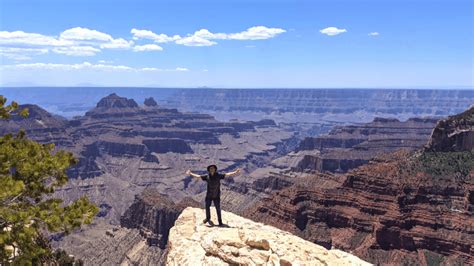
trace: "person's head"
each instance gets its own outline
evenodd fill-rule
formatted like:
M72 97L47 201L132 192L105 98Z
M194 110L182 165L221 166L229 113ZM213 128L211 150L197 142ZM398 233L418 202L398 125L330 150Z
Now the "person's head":
M215 165L209 165L207 168L207 170L212 176L215 172L216 174L217 168L217 166Z

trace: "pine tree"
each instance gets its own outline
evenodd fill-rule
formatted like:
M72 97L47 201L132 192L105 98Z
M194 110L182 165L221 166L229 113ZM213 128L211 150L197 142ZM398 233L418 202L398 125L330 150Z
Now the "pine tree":
M17 265L29 265L42 263L54 258L54 254L45 236L46 233L68 233L84 224L89 224L98 211L97 207L84 196L66 205L61 200L52 196L56 188L60 187L67 183L68 179L66 171L72 164L76 164L77 160L72 153L62 150L54 151L55 144L42 144L28 139L23 130L15 135L10 133L0 137L0 265L12 264ZM24 109L20 111L15 101L6 106L7 99L0 95L0 119L8 119L13 115L28 116L28 110Z

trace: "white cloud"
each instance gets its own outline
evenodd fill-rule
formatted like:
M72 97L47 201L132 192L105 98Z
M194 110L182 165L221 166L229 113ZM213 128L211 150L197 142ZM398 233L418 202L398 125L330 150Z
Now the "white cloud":
M135 45L134 41L121 38L114 38L109 34L92 29L80 27L74 27L63 31L57 36L51 36L35 33L29 33L21 31L0 31L0 55L6 58L17 60L27 60L37 55L52 52L59 54L70 56L93 56L105 49L129 49L136 52L145 51L160 51L164 49L161 46L154 44ZM193 33L183 37L176 35L171 36L164 34L157 34L147 30L141 30L133 28L131 32L133 40L146 39L152 40L156 43L166 43L173 42L179 45L190 46L210 46L217 45L216 40L261 40L273 38L282 33L287 31L280 28L270 28L263 26L253 26L244 31L235 33L214 33L206 29L201 29Z
M151 67L144 67L146 68L142 68L139 70L144 71L163 71L162 69Z
M112 49L128 49L135 43L132 41L128 41L122 38L117 38L119 39L113 39L112 41L100 45L101 48Z
M217 43L201 37L199 36L192 35L178 40L175 43L187 46L209 46L216 45Z
M16 60L28 60L35 55L47 53L49 51L59 54L71 56L94 56L103 49L130 49L133 45L133 41L128 41L122 38L114 39L111 35L94 30L80 27L76 27L60 32L59 37L53 36L48 36L36 33L29 33L21 31L15 31L11 32L5 31L0 31L0 48L2 51L0 54L5 57ZM16 51L12 52L14 48Z
M52 49L52 51L58 54L62 54L72 56L93 56L102 50L95 48L91 46L68 46L66 47L56 47Z
M28 33L21 31L15 31L11 32L5 31L0 31L0 44L14 45L14 44L18 45L29 46L58 46L73 45L74 43L68 40L61 40L54 37L35 33Z
M45 63L32 63L26 64L4 65L0 65L0 69L12 69L17 70L17 69L40 70L61 70L65 71L78 70L88 69L92 70L113 71L126 71L137 72L160 71L177 71L175 72L189 71L189 69L182 67L177 67L173 69L163 69L151 67L139 68L135 68L123 65L98 64L94 64L87 62L76 64L67 64Z
M232 33L227 35L227 39L242 40L260 40L273 38L282 33L286 32L286 30L279 28L268 28L264 26L255 26L250 28L245 31L238 33Z
M105 64L110 64L114 62L115 61L109 60L111 61L105 60L98 60L98 63Z
M215 33L211 32L207 29L201 29L184 37L179 35L169 36L165 34L157 34L148 30L144 30L132 29L131 32L135 40L142 39L151 39L158 43L173 42L173 41L177 44L188 46L212 46L218 43L212 40L261 40L273 38L282 33L286 32L286 30L279 28L270 28L263 26L253 26L244 31L236 33Z
M5 65L1 68L14 69L37 69L58 70L76 70L85 69L108 70L134 70L128 66L116 65L92 64L88 62L84 62L79 64L67 64L45 63L33 63L27 64Z
M27 60L31 59L31 56L44 54L48 53L48 49L44 48L29 48L7 47L0 47L0 56L15 60Z
M112 41L113 39L111 35L94 30L93 30L86 28L79 27L75 27L75 28L68 29L64 31L60 34L60 39L73 40L87 40L106 41Z
M347 32L347 30L345 29L340 29L336 27L328 27L324 29L322 29L321 28L320 33L325 34L329 36L333 36L337 35L341 33Z
M149 67L145 67L147 68L140 68L139 71L174 71L176 72L189 71L189 69L181 67L177 67L173 69L163 69L151 67L151 68Z
M148 44L144 45L137 45L133 47L133 51L137 52L150 51L162 51L163 49L163 48L155 44Z
M372 36L379 36L379 33L377 32L371 32L367 35Z
M143 39L150 39L158 43L163 43L175 41L180 39L181 38L179 35L169 36L165 34L156 34L151 31L147 30L140 30L133 28L131 31L134 40Z
M86 28L79 27L75 27L64 31L60 35L60 39L69 40L74 40L78 44L84 44L88 45L97 46L103 49L128 49L133 45L133 41L128 41L122 38L115 39L109 34Z
M205 39L225 39L227 38L227 34L223 33L211 33L209 30L205 29L201 29L197 31L191 36L194 36Z

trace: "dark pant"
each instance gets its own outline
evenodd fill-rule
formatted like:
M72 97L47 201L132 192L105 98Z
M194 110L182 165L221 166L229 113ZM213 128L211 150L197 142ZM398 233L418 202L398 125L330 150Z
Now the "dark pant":
M210 210L211 203L213 200L215 206L218 218L218 222L221 224L222 223L221 212L220 204L220 200L219 198L215 199L206 198L205 200L206 214L206 219L209 220L211 219Z

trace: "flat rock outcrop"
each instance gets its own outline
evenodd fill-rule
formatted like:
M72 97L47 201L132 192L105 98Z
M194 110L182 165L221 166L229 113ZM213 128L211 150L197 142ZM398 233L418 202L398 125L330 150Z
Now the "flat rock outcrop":
M171 229L167 248L166 265L247 265L372 265L350 254L339 250L328 250L323 247L302 239L282 230L246 219L232 213L223 211L223 219L227 227L215 227L202 224L205 214L203 209L187 207L180 215Z

